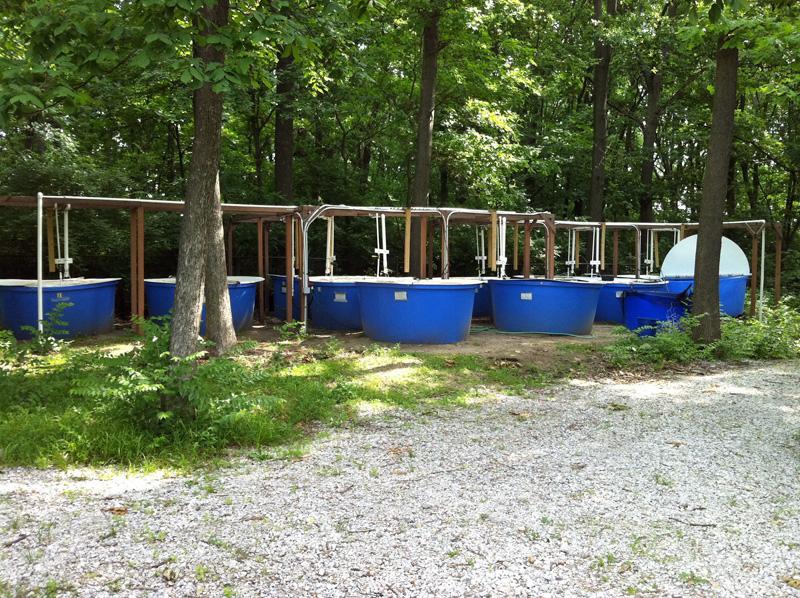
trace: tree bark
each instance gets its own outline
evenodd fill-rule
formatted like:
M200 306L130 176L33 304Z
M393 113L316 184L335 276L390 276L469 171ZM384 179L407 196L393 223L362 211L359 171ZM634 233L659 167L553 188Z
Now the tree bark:
M223 100L221 95L214 92L210 83L205 83L193 93L193 103L195 130L179 242L176 288L173 312L170 351L175 357L185 357L196 352L204 290L209 260L216 264L221 263L224 277L224 247L218 248L213 242L209 248L209 232L215 224L214 209L220 209L219 172ZM219 0L216 4L202 8L199 13L203 26L202 34L206 35L227 23L229 9L228 0ZM204 63L224 63L224 51L212 45L201 45L196 42L194 52ZM232 327L229 302L226 324ZM220 293L220 289L216 286L205 294ZM207 257L209 250L219 254L211 258ZM218 304L224 304L226 299L218 298ZM227 298L227 286L222 292ZM225 326L221 317L220 326Z
M645 75L647 98L647 106L643 133L641 179L642 190L639 203L639 218L641 222L652 222L654 217L653 204L652 184L655 167L655 146L657 134L659 115L659 107L663 83L663 77L660 70L654 73L648 71Z
M693 314L700 317L700 322L692 333L696 341L707 343L720 339L719 278L719 268L723 218L727 191L729 161L733 139L738 67L738 50L734 48L720 48L716 55L715 91L712 109L712 121L708 153L703 181L694 276Z
M415 170L411 200L411 206L428 206L429 202L432 150L432 138L435 116L435 92L438 64L439 42L439 26L440 14L437 10L426 14L422 38L422 65L420 99L418 123ZM426 259L420 250L420 232L419 219L412 219L412 257L411 262L412 276L419 277L422 267L422 260Z
M590 215L593 221L603 221L605 173L605 160L607 149L607 133L608 119L607 106L608 98L612 49L610 44L598 38L595 42L595 51L594 55L596 62L593 75L593 143L591 180L589 198ZM603 0L594 0L594 20L602 21L603 5ZM616 0L606 0L606 12L610 15L616 14Z
M293 102L292 95L294 91L294 59L292 55L279 57L276 68L278 102L275 111L275 190L288 204L294 199L293 176L294 135Z
M237 340L233 326L230 296L228 289L224 232L218 172L217 174L214 194L208 198L206 207L207 213L207 244L205 266L206 339L214 343L213 351L217 354L224 353L234 346Z

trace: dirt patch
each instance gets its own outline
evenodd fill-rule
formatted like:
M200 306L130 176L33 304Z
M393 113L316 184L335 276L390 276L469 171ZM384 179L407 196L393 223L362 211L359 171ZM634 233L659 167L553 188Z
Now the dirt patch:
M509 359L544 370L556 369L567 366L582 365L596 361L595 349L611 342L615 338L613 325L595 325L592 337L580 337L503 333L486 325L476 326L465 342L443 345L381 343L367 338L362 332L350 333L312 330L302 344L310 348L320 347L334 339L346 350L361 351L373 346L398 347L407 352L441 355L472 355L495 361ZM275 343L281 339L280 333L274 328L280 324L277 322L256 326L241 334L239 338L253 340L261 343Z

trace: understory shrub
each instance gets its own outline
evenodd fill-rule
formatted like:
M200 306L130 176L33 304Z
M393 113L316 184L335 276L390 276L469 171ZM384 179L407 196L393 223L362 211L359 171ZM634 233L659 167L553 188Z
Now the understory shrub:
M698 322L696 316L687 315L677 325L665 326L656 331L656 335L641 337L624 329L619 329L619 339L604 348L605 356L614 364L620 366L638 363L658 366L668 363L685 363L705 359L783 359L800 358L800 311L790 306L792 298L786 298L777 306L763 306L763 318L722 318L721 339L715 343L704 345L692 341L691 332Z

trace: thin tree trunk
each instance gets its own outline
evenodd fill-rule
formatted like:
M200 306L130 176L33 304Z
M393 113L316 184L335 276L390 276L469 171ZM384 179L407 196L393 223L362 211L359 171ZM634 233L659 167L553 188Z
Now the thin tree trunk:
M278 101L275 112L275 191L289 203L294 199L293 177L294 129L293 109L294 73L293 65L294 59L292 55L279 57L276 69Z
M701 317L698 326L692 331L696 341L708 343L720 339L719 278L719 268L723 218L725 205L728 177L729 158L733 139L738 67L738 50L734 48L720 48L716 55L715 92L712 109L712 121L708 153L703 181L703 189L699 217L699 224L694 277L693 314Z
M411 201L411 206L428 206L429 202L432 150L432 136L435 117L435 92L438 62L439 44L439 26L440 14L437 10L427 13L422 38L422 69L415 169ZM425 257L420 250L420 229L418 219L414 219L412 227L412 275L418 277L421 271L421 264Z
M730 218L734 218L737 206L736 189L736 164L737 160L734 152L731 152L728 165L726 198L725 203L726 214Z
M180 232L175 299L173 311L170 351L175 357L185 357L196 352L206 275L209 232L214 222L213 210L219 207L220 198L218 179L221 138L223 100L221 95L214 92L210 83L205 83L193 93L193 103L195 129L183 217ZM227 23L229 7L228 0L219 0L215 5L202 8L199 14L207 26L202 34L206 35ZM217 47L195 43L195 55L205 63L224 63L224 53ZM213 243L211 249L220 254L211 258L215 264L221 262L224 273L224 247L218 248ZM216 287L205 294L220 293ZM227 319L230 326L230 308L228 303ZM227 287L222 292L227 295ZM224 304L224 298L218 302Z
M593 220L598 221L603 220L605 172L605 161L607 149L607 137L608 117L607 108L612 50L610 44L599 39L595 41L595 63L593 77L593 143L591 180L589 198L590 215ZM598 21L602 20L603 6L603 0L594 0L594 18ZM607 0L606 12L610 15L616 14L616 0Z
M655 167L655 149L660 109L659 105L663 86L663 78L660 69L654 73L650 72L646 73L647 106L643 133L641 178L642 190L639 205L639 218L641 222L652 222L654 217L652 184Z

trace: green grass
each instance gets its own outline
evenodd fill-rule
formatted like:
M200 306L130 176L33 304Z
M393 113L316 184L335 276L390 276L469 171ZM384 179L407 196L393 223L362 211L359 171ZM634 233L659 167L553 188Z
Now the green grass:
M375 347L362 352L348 352L335 343L320 347L308 347L299 339L272 344L269 352L245 342L230 356L173 364L165 353L166 330L150 324L143 339L130 335L110 341L73 343L47 355L32 354L6 337L0 347L0 465L68 466L81 464L129 466L146 469L167 466L181 468L216 459L230 447L249 447L256 458L290 458L300 453L312 430L309 425L318 422L335 426L351 420L362 405L374 410L399 408L424 411L433 408L470 406L484 399L487 388L518 393L550 383L554 376L514 362L496 362L475 356L445 356L407 353L395 348ZM189 398L188 407L175 400L178 394Z

